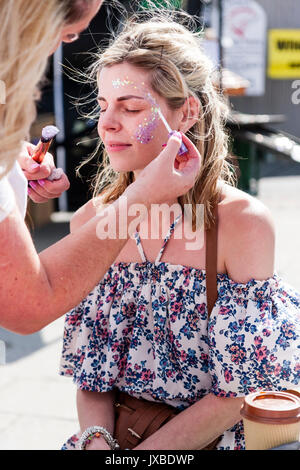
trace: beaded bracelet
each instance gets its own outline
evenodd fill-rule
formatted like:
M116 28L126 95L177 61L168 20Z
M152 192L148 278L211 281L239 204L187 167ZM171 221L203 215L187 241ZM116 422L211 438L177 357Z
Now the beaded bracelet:
M87 428L82 434L79 441L79 449L84 451L86 447L89 442L95 437L99 438L100 436L104 436L103 437L111 449L111 450L115 450L119 449L119 446L117 442L111 435L104 427L97 426L94 426Z

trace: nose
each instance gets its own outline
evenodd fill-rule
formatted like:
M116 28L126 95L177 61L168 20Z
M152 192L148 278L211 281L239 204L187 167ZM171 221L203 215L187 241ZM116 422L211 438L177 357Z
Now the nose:
M115 113L111 110L108 109L103 112L100 115L98 123L98 131L100 135L103 131L108 132L117 132L121 130L121 124Z

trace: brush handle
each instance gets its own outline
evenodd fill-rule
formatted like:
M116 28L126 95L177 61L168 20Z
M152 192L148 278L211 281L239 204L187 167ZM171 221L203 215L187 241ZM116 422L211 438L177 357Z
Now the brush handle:
M40 164L42 163L45 156L51 144L52 140L51 140L48 142L42 142L41 139L36 147L34 152L31 158L35 161Z

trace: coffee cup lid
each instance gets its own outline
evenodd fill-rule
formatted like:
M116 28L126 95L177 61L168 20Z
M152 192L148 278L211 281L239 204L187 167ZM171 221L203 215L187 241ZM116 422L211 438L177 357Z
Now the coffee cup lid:
M255 392L245 397L241 412L242 417L252 421L270 424L288 424L300 421L300 398L295 394L285 392L269 391L264 391L262 392Z

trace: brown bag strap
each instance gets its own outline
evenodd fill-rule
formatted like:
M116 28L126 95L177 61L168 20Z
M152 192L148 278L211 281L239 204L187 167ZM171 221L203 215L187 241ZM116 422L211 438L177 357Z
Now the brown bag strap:
M214 223L209 230L205 230L206 256L206 283L207 301L208 319L210 315L218 296L217 283L217 247L218 225L218 204L215 204L213 211L214 219Z

